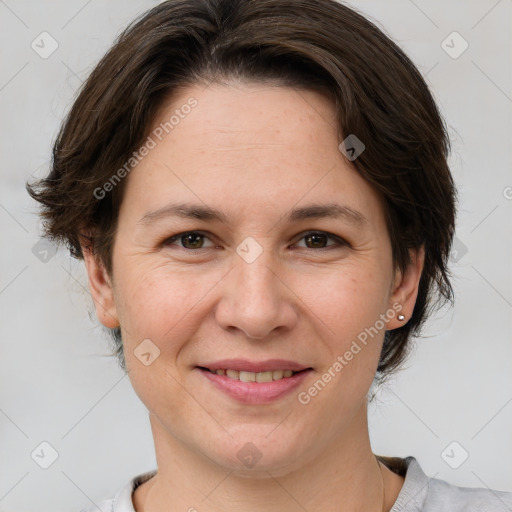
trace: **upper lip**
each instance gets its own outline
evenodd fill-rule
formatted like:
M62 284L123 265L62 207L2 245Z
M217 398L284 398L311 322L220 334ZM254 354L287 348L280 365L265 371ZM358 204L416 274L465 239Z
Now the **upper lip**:
M209 362L199 365L199 367L206 368L210 370L227 369L239 371L244 371L257 373L266 371L291 370L297 372L311 367L309 367L293 361L281 359L271 359L263 361L252 361L241 359L226 359Z

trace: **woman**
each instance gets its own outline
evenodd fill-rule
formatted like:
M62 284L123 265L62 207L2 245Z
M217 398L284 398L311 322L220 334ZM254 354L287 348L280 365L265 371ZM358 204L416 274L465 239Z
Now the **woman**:
M149 412L159 470L137 476L99 509L118 512L209 511L438 511L512 510L512 493L458 487L427 477L413 456L404 459L375 456L370 446L366 409L371 383L382 381L403 363L411 336L418 334L430 311L453 298L447 265L454 232L456 191L447 163L449 143L442 118L422 77L404 53L375 26L349 8L331 0L172 0L160 4L126 30L88 78L58 136L50 176L28 190L43 206L47 235L67 242L74 256L84 259L99 321L113 332L120 362Z

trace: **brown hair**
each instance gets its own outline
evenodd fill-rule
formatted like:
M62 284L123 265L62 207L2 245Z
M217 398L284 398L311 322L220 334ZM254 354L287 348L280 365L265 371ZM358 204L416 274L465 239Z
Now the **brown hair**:
M447 162L450 144L445 125L434 100L422 76L404 52L370 21L350 8L333 0L168 0L156 6L126 28L83 85L54 142L51 170L47 178L27 187L31 196L41 203L46 236L57 241L65 241L74 257L83 257L80 243L86 230L93 230L89 243L108 271L112 272L112 247L123 190L123 181L98 200L96 193L125 163L143 142L159 109L170 95L179 88L194 84L206 84L238 79L320 91L332 100L337 113L339 141L353 133L365 144L365 150L352 163L358 171L380 194L384 202L395 267L405 271L409 261L409 248L425 247L425 261L414 311L409 321L400 328L386 332L377 374L381 380L399 367L407 355L409 337L418 336L425 320L433 310L454 299L447 265L454 233L456 192ZM121 367L125 369L120 328L113 330L116 351Z

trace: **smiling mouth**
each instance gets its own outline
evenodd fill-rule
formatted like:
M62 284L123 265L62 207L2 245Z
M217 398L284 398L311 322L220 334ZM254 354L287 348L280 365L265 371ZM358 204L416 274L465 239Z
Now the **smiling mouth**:
M299 371L294 371L289 369L258 372L242 371L227 369L219 369L213 370L203 367L198 367L202 370L215 374L227 377L231 379L246 382L271 382L289 378L296 374L302 373L311 369L309 368Z

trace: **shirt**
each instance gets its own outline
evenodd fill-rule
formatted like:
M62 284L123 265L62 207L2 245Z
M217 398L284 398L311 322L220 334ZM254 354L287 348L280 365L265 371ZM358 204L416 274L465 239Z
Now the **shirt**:
M416 459L411 456L405 458L377 456L379 459L395 472L405 477L405 481L395 502L390 512L512 512L512 492L498 491L486 488L472 488L456 486L440 479L430 478L424 473ZM113 498L107 499L81 512L114 512L135 512L132 500L132 493L140 485L156 474L157 469L137 476L125 484Z

